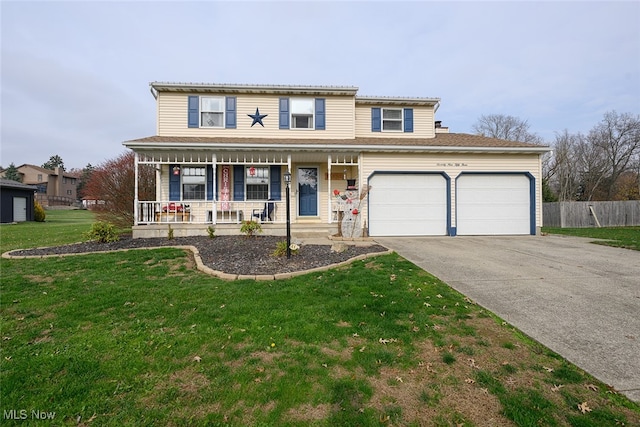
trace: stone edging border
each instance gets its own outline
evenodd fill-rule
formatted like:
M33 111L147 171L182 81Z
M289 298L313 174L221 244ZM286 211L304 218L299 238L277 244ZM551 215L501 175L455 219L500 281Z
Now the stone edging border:
M210 268L203 263L198 250L195 246L189 245L177 245L175 246L165 246L121 249L104 251L62 254L40 255L12 255L9 253L22 249L16 249L6 252L1 255L3 259L23 259L48 258L72 256L105 253L124 252L134 250L144 250L170 248L182 249L191 251L195 259L197 271L198 270L223 280L248 280L265 281L289 279L298 276L315 272L320 272L350 264L355 261L392 253L395 252L391 249L381 252L376 252L359 255L342 262L314 268L310 269L284 273L261 275L242 275L227 273Z

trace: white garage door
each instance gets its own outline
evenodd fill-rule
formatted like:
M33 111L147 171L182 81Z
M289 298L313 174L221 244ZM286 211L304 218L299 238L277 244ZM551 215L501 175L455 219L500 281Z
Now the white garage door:
M374 236L404 236L447 235L447 184L444 176L431 174L375 174L370 181L371 189L369 193L369 235Z
M463 174L456 180L456 218L458 235L493 235L530 234L530 205L530 179L525 175L498 174L494 175L488 174Z

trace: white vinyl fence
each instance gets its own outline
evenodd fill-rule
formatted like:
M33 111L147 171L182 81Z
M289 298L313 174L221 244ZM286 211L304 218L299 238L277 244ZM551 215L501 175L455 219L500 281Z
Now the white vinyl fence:
M550 227L573 228L605 227L618 226L635 226L640 225L640 201L635 200L631 201L609 201L587 202L565 202L543 203L543 226Z

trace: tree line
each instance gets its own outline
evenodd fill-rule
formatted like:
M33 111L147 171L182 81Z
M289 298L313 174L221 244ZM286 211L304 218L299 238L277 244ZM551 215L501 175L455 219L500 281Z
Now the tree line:
M567 130L556 132L555 139L549 144L552 151L543 157L543 193L544 201L590 201L613 200L640 200L640 115L610 111L587 133L572 133ZM509 140L539 144L545 143L541 137L530 131L528 122L512 116L500 115L482 116L473 126L473 131L479 135Z

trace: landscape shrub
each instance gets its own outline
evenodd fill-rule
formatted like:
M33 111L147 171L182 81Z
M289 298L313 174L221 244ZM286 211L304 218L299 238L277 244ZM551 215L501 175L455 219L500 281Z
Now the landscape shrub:
M262 229L261 224L255 221L251 220L246 220L248 221L243 221L240 231L249 237L253 236L257 233L263 233Z
M99 221L92 224L91 228L85 235L88 239L103 243L114 242L119 240L119 237L114 225L110 223L102 221Z
M46 213L44 209L40 203L36 200L35 199L34 214L34 220L37 222L44 222L46 218Z

